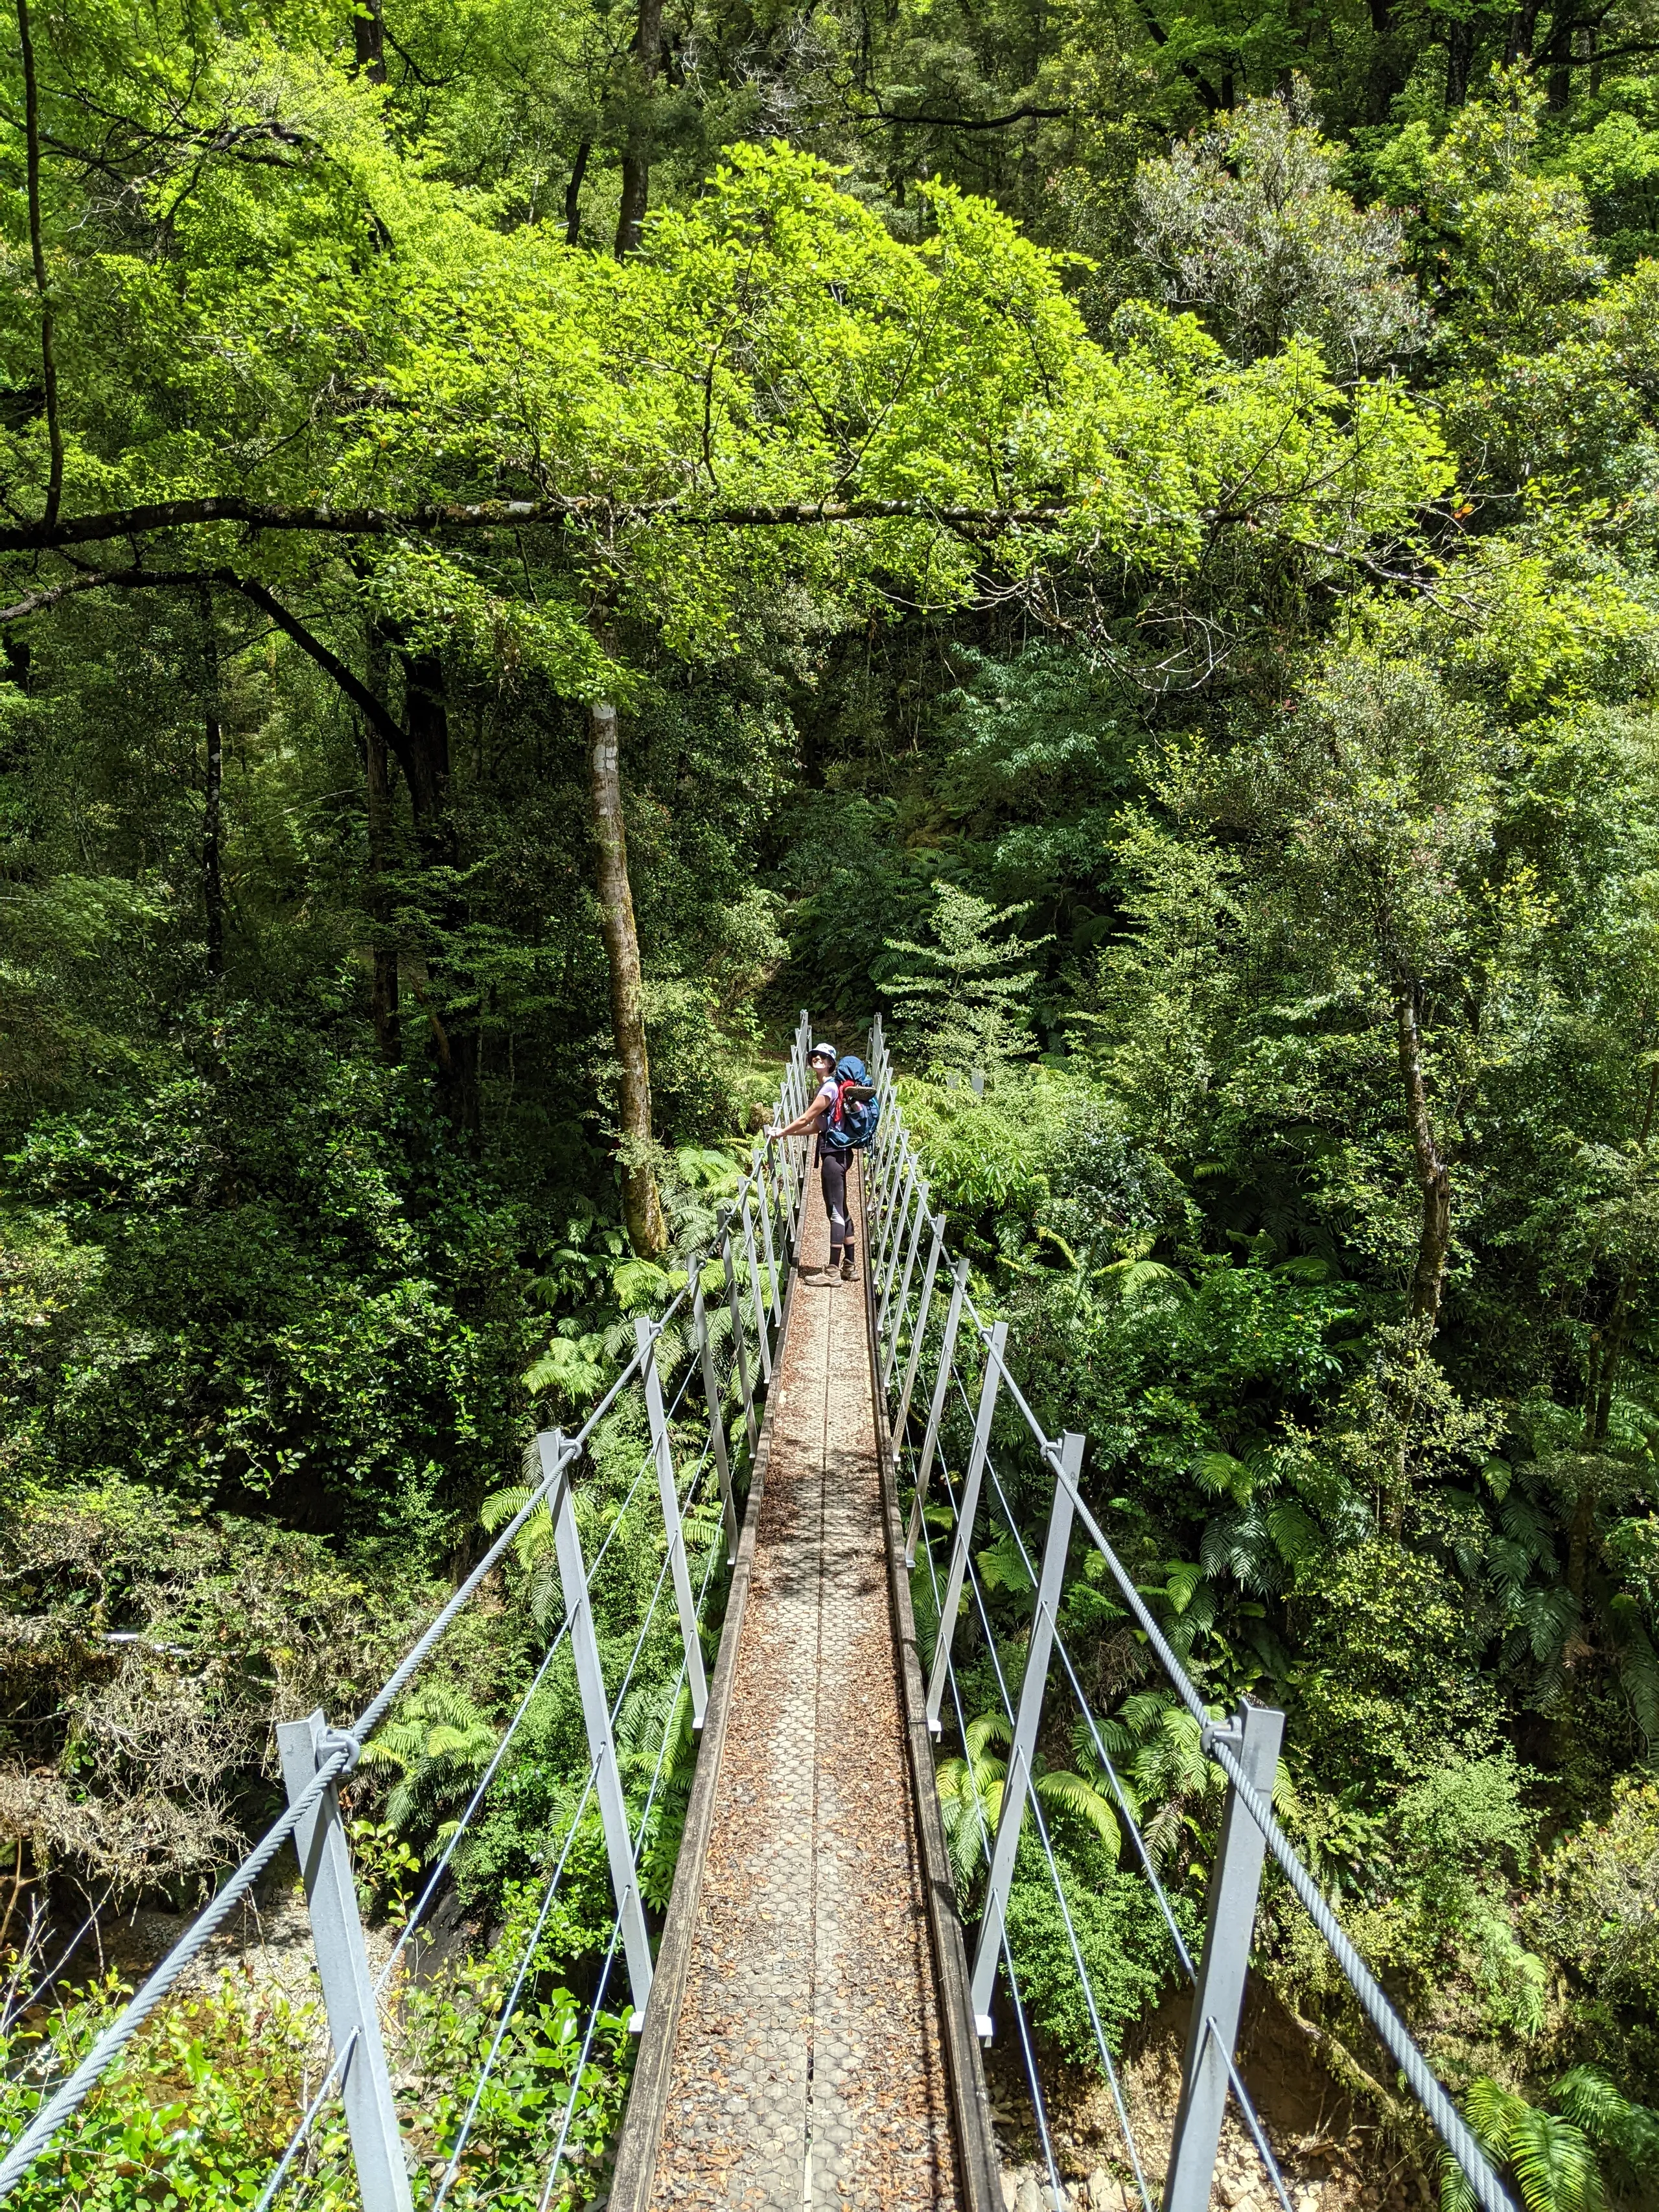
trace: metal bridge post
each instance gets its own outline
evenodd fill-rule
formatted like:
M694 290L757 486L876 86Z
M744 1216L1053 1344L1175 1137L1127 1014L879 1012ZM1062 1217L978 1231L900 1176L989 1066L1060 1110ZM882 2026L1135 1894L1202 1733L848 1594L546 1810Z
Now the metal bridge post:
M1265 1850L1265 1837L1230 1784L1217 1856L1210 1874L1206 1937L1195 1985L1182 2081L1164 2199L1164 2212L1207 2212L1244 1990ZM1270 1804L1285 1718L1276 1709L1245 1703L1228 1736L1251 1784Z
M922 1449L918 1463L912 1512L907 1534L905 1560L907 1569L914 1566L929 1480L952 1373L956 1344L969 1277L970 1261L964 1256L956 1263L952 1291L939 1351L939 1363ZM1001 1371L994 1363L987 1368L986 1381L994 1399ZM981 1399L981 1416L988 1419ZM936 1719L937 1706L929 1706ZM993 1330L993 1341L1000 1344Z
M753 1389L745 1336L741 1315L729 1214L720 1234L720 1256L725 1273L727 1300L750 1458L757 1449L758 1432L753 1409Z
M884 1260L877 1319L877 1334L878 1347L884 1336L903 1245L904 1228L909 1215L912 1199L921 1188L919 1164L913 1160L900 1194L896 1213L891 1218Z
M892 1176L879 1206L881 1236L879 1267L884 1284L890 1275L890 1265L895 1239L902 1212L908 1206L910 1189L917 1172L917 1164L905 1139L899 1154L895 1156ZM894 1199L898 1202L896 1216Z
M1002 1943L1007 1900L1024 1819L1074 1512L1075 1488L1085 1442L1081 1433L1067 1432L1060 1442L1060 1461L1042 1564L1036 1609L1024 1674L971 1984L971 2001L978 2033L988 2042L992 2035L990 2005ZM1166 2193L1166 2212L1174 2212Z
M294 1832L352 2151L364 2212L410 2212L410 2185L382 2039L336 1783L331 1782ZM304 1719L280 1725L276 1732L287 1797L291 1806L313 1782L319 1765L336 1748L320 1710Z
M772 1358L769 1328L756 1248L753 1218L745 1198L742 1209L745 1255L756 1323L762 1378L769 1384L772 1373Z
M756 1187L758 1199L763 1253L769 1294L769 1310L774 1322L781 1314L781 1304L779 1273L775 1258L772 1218L772 1200L768 1192L768 1162L766 1153L763 1152Z
M641 2030L653 1978L653 1961L634 1862L634 1847L611 1722L562 1435L556 1430L537 1437L545 1480L552 1485L556 1550L586 1735L595 1769L595 1783L611 1880L635 2008L629 2025L635 2033Z
M931 1733L939 1735L943 1696L949 1673L956 1626L1001 1374L1000 1358L1008 1330L1006 1322L999 1322L991 1330L971 1451L959 1499L945 1593L940 1613L935 1652L925 1708ZM925 1468L916 1492L910 1540L910 1559L912 1563L925 1498ZM952 1301L953 1316L959 1311L960 1291L965 1278L966 1261L958 1267L958 1294ZM929 1443L937 1437L936 1419L929 1419ZM935 1391L935 1416L941 1393ZM948 1373L948 1361L940 1376Z
M732 1487L722 1396L714 1361L701 1278L701 1267L694 1268L692 1299L693 1328L710 1424L710 1447L715 1463L729 1559L735 1559L738 1531Z
M945 1219L942 1215L933 1222L933 1235L927 1261L899 1405L890 1433L896 1453L906 1425L932 1304L938 1268L944 1250ZM897 1337L896 1332L893 1354L896 1357Z
M707 1705L707 1686L700 1633L685 1553L671 1435L664 1408L652 1323L643 1315L635 1319L635 1336L668 1547L691 1699L694 1730L702 1729Z
M881 1358L881 1380L884 1394L892 1377L911 1283L924 1226L927 1219L928 1188L924 1181L920 1186L920 1194L896 1302L892 1310L892 1337ZM878 1327L878 1350L882 1350L882 1329Z
M804 1137L788 1140L792 1146L799 1146L799 1152L791 1152L791 1169L794 1180L791 1216L791 1262L798 1256L804 1228L810 1179L810 1139ZM810 1103L808 1054L811 1041L810 1015L804 1010L797 1038L793 1074L794 1108L790 1118L797 1118Z

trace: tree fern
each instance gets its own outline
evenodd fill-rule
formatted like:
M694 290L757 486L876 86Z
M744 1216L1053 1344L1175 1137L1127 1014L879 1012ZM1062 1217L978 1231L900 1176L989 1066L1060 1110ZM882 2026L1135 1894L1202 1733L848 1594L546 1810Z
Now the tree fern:
M1006 1744L1012 1741L1012 1728L1005 1714L990 1712L967 1724L963 1755L940 1761L936 1778L948 1851L959 1887L966 1890L988 1862L990 1843L1001 1816L1007 1763L988 1749L993 1742ZM1116 1856L1121 1847L1121 1828L1114 1807L1085 1773L1048 1768L1035 1761L1031 1785L1044 1804L1084 1821Z
M1619 1676L1650 1756L1659 1736L1659 1659L1641 1615L1639 1602L1630 1592L1618 1592L1607 1603L1607 1623Z
M495 1751L497 1735L470 1698L461 1691L438 1684L416 1691L397 1716L363 1747L362 1759L367 1765L394 1768L398 1778L387 1802L386 1818L398 1829L433 1821L453 1802L469 1794Z

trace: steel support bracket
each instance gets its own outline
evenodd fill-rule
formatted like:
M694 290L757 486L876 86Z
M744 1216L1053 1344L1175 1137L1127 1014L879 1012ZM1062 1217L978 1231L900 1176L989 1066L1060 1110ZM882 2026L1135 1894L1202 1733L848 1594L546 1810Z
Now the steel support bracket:
M331 2042L339 2069L341 2094L364 2212L411 2212L410 2183L380 2030L378 2010L335 1780L331 1781L294 1831ZM320 1710L301 1720L279 1725L276 1733L286 1794L291 1806L303 1795L342 1738L327 1729Z
M1164 2191L1164 2212L1208 2212L1242 2008L1266 1846L1262 1832L1230 1784L1223 1815L1218 1848L1210 1872L1206 1936L1195 1984L1179 2102ZM1237 1741L1239 1765L1257 1792L1271 1803L1285 1716L1273 1708L1245 1705L1231 1730L1205 1731L1213 1741Z
M1007 1902L1025 1810L1075 1509L1077 1482L1086 1439L1078 1432L1064 1435L1040 1573L1036 1608L1027 1653L971 1982L971 2004L982 2040L991 2039L990 2003L1003 1942Z

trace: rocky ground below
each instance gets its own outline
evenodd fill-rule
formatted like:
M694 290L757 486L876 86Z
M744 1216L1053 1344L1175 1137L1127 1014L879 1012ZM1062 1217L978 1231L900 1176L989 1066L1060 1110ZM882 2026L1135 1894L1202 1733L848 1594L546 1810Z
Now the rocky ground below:
M1430 2212L1438 2195L1413 2158L1402 2154L1346 2095L1306 2061L1305 2048L1284 2023L1266 2012L1249 2023L1241 2065L1283 2186L1282 2197L1235 2107L1228 2114L1219 2152L1212 2203L1229 2212ZM1150 2021L1126 2056L1119 2075L1134 2148L1132 2157L1109 2087L1091 2071L1044 2066L1042 2084L1053 2171L1060 2181L1060 2212L1144 2212L1159 2203L1179 2092L1186 2021L1173 2005ZM996 2048L988 2054L987 2072L1003 2173L1004 2212L1055 2212L1048 2167L1017 2050Z

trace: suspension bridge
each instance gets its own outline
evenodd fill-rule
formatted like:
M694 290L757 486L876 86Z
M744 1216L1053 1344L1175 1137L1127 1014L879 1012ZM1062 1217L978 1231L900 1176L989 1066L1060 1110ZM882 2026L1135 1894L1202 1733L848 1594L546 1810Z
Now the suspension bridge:
M287 1808L76 2065L36 2079L33 2115L0 2155L0 2200L78 2203L100 2138L80 2136L72 2189L63 2148L106 2077L286 1852L297 1858L328 2028L326 2063L252 2203L300 2209L319 2190L324 2116L336 2118L334 2171L368 2212L437 2212L448 2201L633 2212L787 2212L820 2207L1004 2212L1007 2193L983 2070L988 2047L1012 2051L1037 2152L1037 2193L1057 2212L1081 2202L1056 2146L1054 2069L1030 2021L1007 1917L1017 1859L1048 1883L1117 2130L1108 2179L1113 2204L1155 2212L1206 2212L1230 2109L1259 2164L1261 2201L1295 2208L1236 2057L1261 1881L1272 1860L1386 2051L1403 2100L1424 2116L1483 2212L1515 2212L1475 2139L1272 1813L1284 1716L1249 1699L1230 1715L1206 1705L1086 1498L1083 1435L1047 1436L1017 1382L1007 1324L981 1310L903 1122L878 1023L868 1054L883 1112L854 1195L861 1284L805 1282L828 1248L804 1139L757 1149L714 1239L663 1314L635 1322L633 1355L579 1431L538 1436L524 1503L361 1713L342 1726L315 1712L277 1730ZM373 1969L339 1795L369 1742L531 1524L550 1531L562 1602L532 1678L380 1967ZM589 1758L574 1808L549 1846L533 1925L502 1980L498 2014L439 2156L417 2155L422 2119L388 2061L409 1967L537 1698L568 1649ZM1136 2125L1037 1787L1041 1739L1060 1727L1085 1736L1192 1996L1178 2104L1155 2141ZM1092 1553L1225 1790L1201 1944L1188 1941L1065 1632L1065 1597ZM534 2189L491 2190L483 2112L516 2017L533 1997L543 1940L589 1807L596 1804L614 1909L563 2106L549 2112ZM965 1926L942 1822L935 1761L968 1737L958 1646L990 1658L1009 1759ZM698 1749L671 1896L654 1929L641 1875L680 1702L688 1703ZM597 2037L621 2009L636 2041L629 2096L616 2143L595 2166L574 2125ZM608 1666L593 1603L608 1558L644 1544L657 1571L629 1656ZM651 1771L624 1771L618 1727L652 1638L665 1634L679 1663L663 1689ZM996 1633L980 1560L994 1544L1012 1545L1034 1599L1023 1651ZM644 1442L621 1498L599 1527L584 1487L597 1449L629 1408ZM810 1096L804 1013L778 1094L778 1119L793 1118ZM923 1648L912 1606L920 1595L938 1632Z

